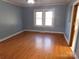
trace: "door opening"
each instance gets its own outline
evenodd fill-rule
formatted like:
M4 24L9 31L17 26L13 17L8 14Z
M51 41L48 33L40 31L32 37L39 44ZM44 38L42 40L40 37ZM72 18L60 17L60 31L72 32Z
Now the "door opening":
M77 25L77 18L76 20L77 16L77 13L79 4L77 2L76 6L75 4L73 9L72 13L73 11L72 20L71 31L70 35L70 39L69 46L72 47L73 46L74 36L76 36L77 32L76 34L78 26Z

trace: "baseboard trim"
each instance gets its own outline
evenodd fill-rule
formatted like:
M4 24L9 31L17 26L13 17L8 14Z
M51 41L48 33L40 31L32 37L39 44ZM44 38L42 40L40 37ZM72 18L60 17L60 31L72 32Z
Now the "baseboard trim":
M54 33L63 34L68 45L69 45L69 41L68 41L66 36L64 32L59 32L51 31L53 32L49 31L45 31L35 30L31 30L27 29L29 30L25 29L24 31L36 32L38 32L43 33L41 32L50 33Z
M73 54L75 58L76 59L78 59L77 55L75 54L77 53L73 53Z
M20 31L16 33L11 35L1 39L0 38L0 42L4 41L8 39L21 33L25 31Z
M69 44L69 43L66 36L64 32L53 32L55 31L51 32L49 31L45 31L33 30L24 30L20 31L16 33L6 37L2 39L0 39L0 42L4 41L8 39L21 33L25 31L36 32L41 32L50 33L54 33L63 34L66 40L67 44ZM74 53L73 54L76 59L78 59L77 55ZM72 50L72 49L71 48L71 50Z
M64 36L67 43L69 46L69 42L64 32Z
M53 32L49 31L45 31L35 30L31 30L27 29L29 30L25 29L24 31L36 32L44 33L42 32L47 33L53 33L64 34L64 32L59 32L51 31Z
M20 31L16 33L11 35L4 38L0 39L0 42L4 41L8 39L21 33L25 31L37 32L42 32L49 33L53 33L64 34L64 32L56 32L52 31L54 32L49 31L45 31L33 30L23 30L21 31Z
M69 45L69 41L67 39L66 35L64 33L64 36L68 45ZM75 58L75 59L79 59L78 58L75 52L72 51ZM71 50L72 50L72 49L71 48Z
M68 45L69 45L69 42L64 32L59 32L51 31L53 32L49 31L45 31L35 30L31 30L27 29L29 30L25 29L24 31L29 31L34 32L38 32L42 33L40 32L50 33L54 33L63 34Z

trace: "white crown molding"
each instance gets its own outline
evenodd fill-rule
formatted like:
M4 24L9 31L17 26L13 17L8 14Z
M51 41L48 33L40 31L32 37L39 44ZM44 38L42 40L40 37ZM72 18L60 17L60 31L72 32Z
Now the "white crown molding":
M35 4L28 4L27 1L23 0L22 1L19 0L1 0L5 2L16 6L20 6L20 7L32 7L33 6L67 5L69 3L69 1L63 1L63 0L60 0L59 2L58 0L55 1L51 0L51 2L46 2L44 3L44 2L41 2L39 3L39 2L37 2ZM49 0L48 1L49 1ZM23 2L22 1L23 1ZM58 1L58 2L57 1Z

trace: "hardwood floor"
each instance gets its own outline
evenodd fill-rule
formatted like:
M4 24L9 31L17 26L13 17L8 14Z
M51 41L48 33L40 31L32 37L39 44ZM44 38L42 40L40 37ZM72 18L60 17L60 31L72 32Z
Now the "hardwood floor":
M22 33L18 35L7 40L0 43L0 59L74 59L71 49L67 46L67 44L63 35L57 34L41 33L29 32L26 32Z

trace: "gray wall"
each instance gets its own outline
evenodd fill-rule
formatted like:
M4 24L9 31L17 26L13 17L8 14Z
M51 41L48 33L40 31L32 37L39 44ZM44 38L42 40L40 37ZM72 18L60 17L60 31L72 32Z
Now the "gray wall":
M45 31L49 31L60 32L64 32L65 30L65 22L66 18L65 20L66 16L66 7L68 6L64 5L57 5L59 6L55 5L57 6L53 5L55 6L50 6L44 7L46 6L42 7L41 6L39 7L28 7L24 8L23 12L24 10L24 18L23 16L24 20L23 22L24 24L24 29L29 30L29 29L32 30L36 30ZM45 9L43 8L48 9L55 9L55 10L54 14L55 12L54 17L55 15L54 20L54 28L53 26L51 27L38 27L34 26L34 9Z
M22 30L22 23L21 12L21 8L19 7L14 6L1 1L0 2L0 39L1 39L15 33Z
M78 33L77 37L76 46L75 52L78 58L79 58L79 27L78 29Z
M67 8L67 14L65 27L65 33L68 40L69 42L70 34L70 27L71 21L71 17L72 5L69 4Z
M71 15L73 3L77 0L70 0L72 1L68 4L67 9L67 13L66 17L67 15L66 19L65 28L65 33L68 40L69 42L70 40L69 41L70 37L70 29L71 19Z

